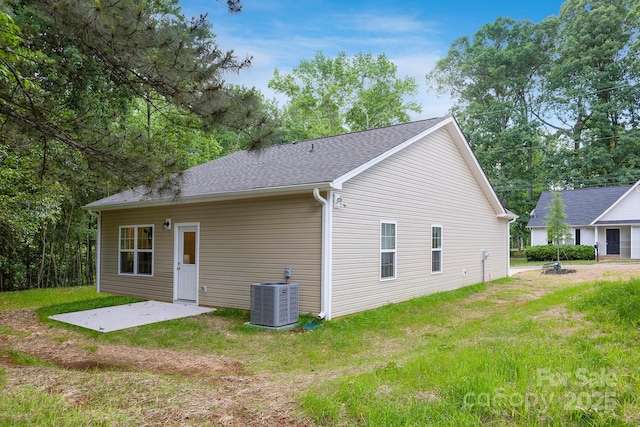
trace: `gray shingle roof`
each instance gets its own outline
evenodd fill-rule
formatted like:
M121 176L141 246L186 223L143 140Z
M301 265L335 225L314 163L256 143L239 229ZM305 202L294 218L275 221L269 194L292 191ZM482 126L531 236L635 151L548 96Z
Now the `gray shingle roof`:
M570 190L560 191L561 197L565 205L566 220L569 225L574 226L581 226L590 224L603 213L633 186L618 186L616 187L606 187ZM546 191L541 194L534 211L534 215L529 220L528 227L544 227L546 222L546 217L549 213L550 204L553 197L551 192Z
M237 192L331 182L417 135L426 131L450 117L446 116L364 131L282 145L273 146L254 152L243 151L234 153L184 171L182 175L180 197L185 198ZM89 204L85 208L96 208L144 201L156 201L168 199L172 196L150 193L144 186L113 195Z

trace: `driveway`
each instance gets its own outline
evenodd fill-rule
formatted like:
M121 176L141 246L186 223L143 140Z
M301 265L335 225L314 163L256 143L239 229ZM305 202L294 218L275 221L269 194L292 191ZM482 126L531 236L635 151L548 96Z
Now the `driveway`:
M564 268L578 268L583 269L598 268L602 268L604 267L614 269L626 268L638 266L640 265L640 262L602 262L590 264L572 264L568 261L566 262L562 262L561 265ZM541 264L536 266L519 266L510 268L511 275L517 274L525 271L538 270L542 269Z

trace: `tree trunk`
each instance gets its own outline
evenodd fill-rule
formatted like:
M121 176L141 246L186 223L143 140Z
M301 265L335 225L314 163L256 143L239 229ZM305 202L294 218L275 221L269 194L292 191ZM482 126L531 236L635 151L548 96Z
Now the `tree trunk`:
M46 224L42 226L41 231L42 236L41 243L42 248L41 255L40 259L41 259L37 278L36 285L37 288L41 288L44 272L46 257Z

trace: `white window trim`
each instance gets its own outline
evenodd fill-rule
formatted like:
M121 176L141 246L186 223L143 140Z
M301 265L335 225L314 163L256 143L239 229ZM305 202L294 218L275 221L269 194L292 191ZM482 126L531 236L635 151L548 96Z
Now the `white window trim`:
M431 249L430 252L430 266L431 274L442 274L443 270L443 257L444 235L444 226L437 224L432 224L431 227L430 239L429 244ZM440 248L433 248L433 232L434 228L440 228ZM433 270L433 252L440 252L440 269L436 271Z
M155 228L153 224L138 224L134 225L128 225L120 226L118 232L118 275L129 276L154 277L155 266ZM123 228L134 228L134 250L124 250L124 252L133 252L134 256L134 273L122 273L121 263L123 251L121 247L121 234ZM150 250L137 248L138 242L138 229L150 227L152 231L152 249ZM151 253L151 274L142 274L138 273L138 252Z
M379 274L379 281L385 281L394 280L397 278L398 264L397 247L398 249L398 230L397 221L385 220L380 220L379 229L379 248L380 250L378 258L379 258L379 266L378 270ZM394 241L395 242L394 249L382 249L382 224L393 224L395 232ZM382 277L382 253L394 253L394 267L393 276L387 277Z

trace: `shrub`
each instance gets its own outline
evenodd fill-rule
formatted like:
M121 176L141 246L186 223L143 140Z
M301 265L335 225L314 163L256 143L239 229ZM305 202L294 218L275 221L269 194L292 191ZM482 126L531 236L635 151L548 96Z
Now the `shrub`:
M595 259L595 251L593 247L588 245L562 245L558 248L560 249L560 260L591 260ZM543 246L533 246L525 249L525 255L528 261L553 261L557 260L557 247L552 245L545 245Z

